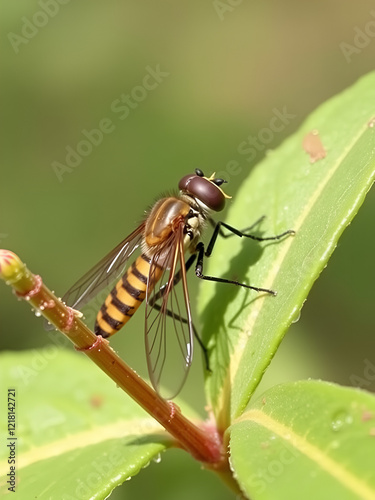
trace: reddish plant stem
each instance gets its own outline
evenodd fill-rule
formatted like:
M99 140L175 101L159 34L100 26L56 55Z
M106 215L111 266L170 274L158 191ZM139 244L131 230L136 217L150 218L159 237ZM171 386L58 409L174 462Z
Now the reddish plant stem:
M226 457L222 449L222 443L215 430L201 429L183 416L177 405L162 398L119 357L110 346L108 341L96 336L75 314L73 310L61 302L43 283L40 277L32 274L21 262L16 255L10 252L6 253L6 262L4 267L4 251L0 251L0 276L8 282L14 289L17 295L23 298L39 311L75 345L76 349L82 351L98 366L120 387L165 428L175 439L179 445L189 452L198 460L206 463L208 467L218 470L224 470L228 467ZM16 271L12 274L12 270L7 273L6 264L11 258L18 259L20 266L14 265Z

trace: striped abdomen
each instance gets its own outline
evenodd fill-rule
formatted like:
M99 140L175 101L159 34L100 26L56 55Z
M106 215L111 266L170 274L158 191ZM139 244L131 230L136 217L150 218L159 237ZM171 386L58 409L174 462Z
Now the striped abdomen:
M150 260L146 255L142 254L136 260L119 281L110 293L101 308L97 316L95 326L95 335L101 335L105 338L112 335L122 328L133 315L144 300L146 295L147 279L150 268ZM161 278L161 271L155 278L154 283Z

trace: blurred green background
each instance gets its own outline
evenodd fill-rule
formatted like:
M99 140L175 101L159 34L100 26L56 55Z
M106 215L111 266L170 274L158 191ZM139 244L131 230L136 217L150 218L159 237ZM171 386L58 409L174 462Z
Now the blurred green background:
M268 149L275 147L296 130L311 110L374 68L375 42L375 10L373 1L341 2L268 1L256 4L234 0L199 2L132 2L110 1L71 2L19 0L1 8L1 118L0 247L13 250L60 295L134 228L156 195L175 188L180 178L198 166L206 172L228 172L228 165L238 164L242 172L231 176L228 192L232 194ZM355 374L366 388L374 391L375 381L364 377L366 358L375 365L374 344L373 290L374 226L375 195L372 190L352 225L347 229L326 270L319 279L303 309L300 321L292 326L263 381L263 388L287 380L311 377L352 385ZM151 495L155 498L234 498L212 474L205 473L182 452L165 453L160 464L152 466L114 492L112 499ZM38 349L51 341L26 304L17 302L5 285L0 288L0 349ZM141 312L113 342L115 348L142 374L146 373ZM295 116L250 163L238 150L239 144L269 125L275 109L285 109ZM203 413L204 401L200 360L196 362L182 395ZM106 126L106 133L94 137L96 145L84 146L85 133ZM198 282L191 276L191 296L196 297ZM66 158L69 151L78 149L82 158ZM78 165L63 170L69 160Z

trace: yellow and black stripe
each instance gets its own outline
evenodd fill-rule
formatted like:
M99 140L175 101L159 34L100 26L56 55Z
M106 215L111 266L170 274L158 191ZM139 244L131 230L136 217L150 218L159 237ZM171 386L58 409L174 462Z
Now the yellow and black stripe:
M141 254L130 267L109 294L101 308L97 316L95 326L95 334L106 338L114 334L125 325L137 310L145 298L146 294L147 281L150 269L150 260L145 254ZM161 271L159 276L153 278L154 283L161 277Z

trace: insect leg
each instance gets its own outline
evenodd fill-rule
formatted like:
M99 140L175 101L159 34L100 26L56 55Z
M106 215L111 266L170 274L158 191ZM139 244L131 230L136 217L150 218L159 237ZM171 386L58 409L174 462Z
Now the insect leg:
M242 283L235 280L230 280L222 278L211 276L207 276L203 274L203 265L204 257L208 257L211 256L213 244L211 248L208 247L207 251L205 253L204 245L201 241L196 248L198 252L198 257L195 269L196 276L201 279L222 283L234 284L235 285L254 290L260 292L265 292L274 295L278 294L275 291L268 289L253 286Z
M159 291L155 294L149 302L149 306L154 306L156 301L160 299L164 294L167 286L167 284L165 284L160 287ZM188 271L194 262L196 258L196 257L195 253L189 257L185 264L185 268L187 272ZM177 285L181 279L182 277L181 270L175 274L173 281L173 286Z
M249 226L241 230L242 233L246 232L252 229L263 221L266 217L267 216L263 215L252 224ZM219 232L219 233L222 237L226 238L234 235L234 233L225 234L221 228L220 227ZM217 223L214 219L210 217L208 217L208 221L215 230Z
M203 352L206 368L209 372L210 370L209 366L208 353L207 349L200 338L194 324L192 324L193 330L194 335L200 346ZM152 298L149 303L149 305L159 311L162 307L155 303L164 295L167 285L166 283L165 285L161 286L159 290ZM166 309L166 314L170 317L187 324L188 322L187 318L184 318L178 315L169 309ZM196 258L196 254L192 254L188 259L185 264L186 271L188 271L194 262ZM182 277L181 271L178 271L175 275L173 281L173 286L178 284Z
M289 234L294 236L295 232L294 230L288 230L280 234L274 236L264 237L259 237L252 234L246 232L251 229L265 218L263 216L256 221L253 225L243 230L239 230L229 225L224 222L220 221L216 223L211 239L207 247L205 254L206 258L210 256L212 252L218 236L220 234L223 238L227 238L236 235L240 237L247 237L257 241L261 241L278 240L285 236ZM222 227L224 227L230 231L229 235L223 232Z
M194 335L200 346L203 352L206 368L207 371L211 371L209 365L208 353L207 349L200 338L194 324L192 324L193 330ZM186 324L189 323L187 319L180 316L172 311L168 309L167 308L165 312L168 317L169 317L182 322ZM162 307L157 304L153 304L153 306L156 310L160 311Z

